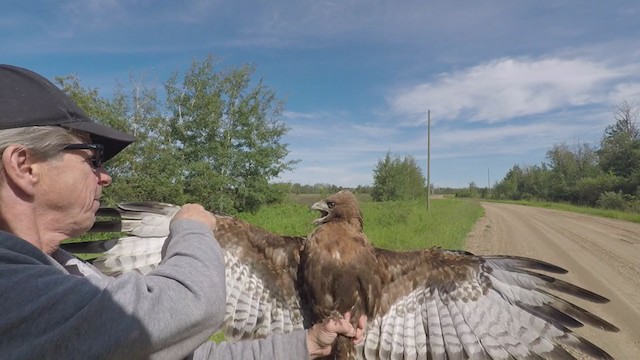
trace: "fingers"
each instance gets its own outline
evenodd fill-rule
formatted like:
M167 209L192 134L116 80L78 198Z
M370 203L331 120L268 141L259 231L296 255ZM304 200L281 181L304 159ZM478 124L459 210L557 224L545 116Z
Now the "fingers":
M364 314L358 320L358 325L356 329L355 330L355 334L353 338L353 343L358 344L364 340L365 330L366 330L367 318Z
M172 220L173 221L184 219L188 219L201 222L208 226L213 230L216 226L216 220L215 216L211 213L205 210L201 205L197 204L184 204L181 208L176 214Z
M353 340L356 344L360 342L364 339L364 334L366 326L367 321L367 317L364 315L360 316L356 328L351 324L351 320L352 314L349 312L347 312L342 319L337 319L330 321L327 325L327 330L334 332L338 334L353 338Z
M362 315L359 319L358 324L358 328L363 329L363 331L366 327L367 321L368 320L366 315Z
M322 322L314 324L307 332L307 344L311 359L314 359L320 356L325 356L330 354L332 348L332 344L338 335L343 335L352 338L353 344L359 344L364 340L365 330L367 321L367 317L363 315L358 319L357 327L351 324L352 313L348 312L341 318L329 318Z
M351 312L346 312L343 317L343 319L349 322L351 318L352 315Z

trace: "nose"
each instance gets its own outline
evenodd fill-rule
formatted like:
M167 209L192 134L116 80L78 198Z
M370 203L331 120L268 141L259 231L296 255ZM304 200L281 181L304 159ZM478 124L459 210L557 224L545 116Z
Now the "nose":
M101 166L98 170L98 184L104 187L108 186L112 183L112 179L108 172L102 167Z

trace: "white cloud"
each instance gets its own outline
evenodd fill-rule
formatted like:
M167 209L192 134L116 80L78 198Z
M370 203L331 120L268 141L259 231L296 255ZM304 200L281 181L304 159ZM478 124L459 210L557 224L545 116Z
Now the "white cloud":
M427 109L431 109L434 120L451 120L478 121L492 123L530 115L540 114L568 107L572 107L609 102L608 92L615 86L614 80L627 80L629 73L622 68L582 59L571 59L549 58L540 60L520 59L500 59L452 73L441 74L435 81L416 85L393 95L390 100L391 106L398 112L421 122L425 121Z
M313 119L317 118L322 115L319 113L309 113L290 111L285 111L284 110L283 115L286 119L296 120L297 119Z
M626 100L627 101L635 101L640 100L640 83L622 83L615 86L609 94L609 102L616 104Z

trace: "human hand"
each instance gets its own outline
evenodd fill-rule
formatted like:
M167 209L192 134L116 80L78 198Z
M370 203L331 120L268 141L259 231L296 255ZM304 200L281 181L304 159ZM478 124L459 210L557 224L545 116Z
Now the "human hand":
M215 229L216 225L216 219L214 215L210 212L205 210L201 205L197 204L184 204L181 208L175 215L171 221L175 221L183 219L188 219L196 221L203 223L208 226L213 230Z
M363 315L359 318L357 328L350 323L351 313L346 312L343 319L328 319L321 323L317 323L307 330L307 344L310 358L313 359L329 355L332 349L332 345L338 335L344 335L353 339L354 344L358 344L364 340L364 330L366 326L367 317Z

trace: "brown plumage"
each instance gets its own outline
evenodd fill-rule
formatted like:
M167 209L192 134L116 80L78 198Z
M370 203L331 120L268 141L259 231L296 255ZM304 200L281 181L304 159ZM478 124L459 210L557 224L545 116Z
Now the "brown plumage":
M352 312L354 326L361 315L366 315L371 318L378 314L382 295L382 284L387 272L378 263L374 248L363 232L363 222L357 199L349 191L342 191L314 204L311 208L321 212L322 217L314 222L318 226L307 240L302 255L302 261L304 292L310 304L314 322L342 316L347 311ZM345 337L340 337L336 344L336 356L341 359L355 358L355 348L351 340Z
M379 359L574 359L563 347L576 348L598 359L611 359L607 353L592 343L572 333L570 329L586 324L608 331L619 331L614 325L556 295L568 294L597 303L609 302L605 297L536 271L561 274L567 270L538 260L508 256L475 256L467 252L432 249L409 251L393 251L373 247L362 232L362 215L351 194L342 192L315 204L315 208L322 212L315 231L307 238L276 235L232 217L218 216L216 236L223 248L226 265L227 310L224 329L228 340L263 337L272 334L286 333L309 326L316 320L339 315L348 310L369 315L365 341L355 349L355 358ZM122 204L115 213L122 217L118 221L97 223L95 230L126 231L132 236L108 241L64 245L72 252L105 252L94 264L105 273L115 275L128 271L150 272L160 260L160 251L168 230L168 223L178 207L157 203ZM354 357L345 341L340 343L338 358Z

